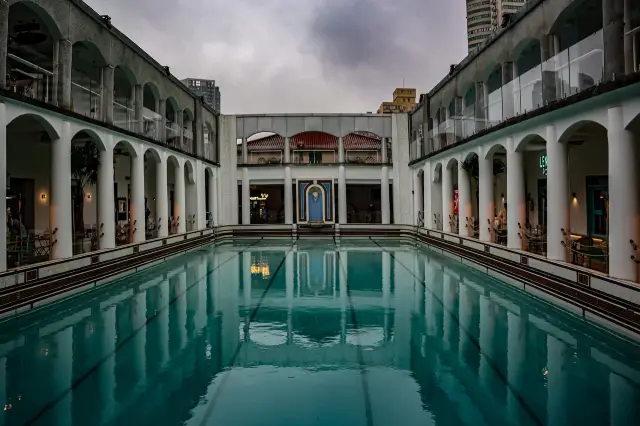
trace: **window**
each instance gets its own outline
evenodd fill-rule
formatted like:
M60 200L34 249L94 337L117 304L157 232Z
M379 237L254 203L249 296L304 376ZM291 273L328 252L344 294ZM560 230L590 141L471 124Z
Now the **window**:
M312 151L310 152L309 153L309 164L321 164L322 162L322 152Z

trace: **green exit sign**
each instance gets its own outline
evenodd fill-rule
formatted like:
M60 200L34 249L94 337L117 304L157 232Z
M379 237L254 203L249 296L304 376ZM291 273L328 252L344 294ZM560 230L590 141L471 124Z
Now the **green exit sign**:
M548 159L547 155L542 155L541 157L540 155L539 166L542 170L543 175L546 176L547 176L548 164Z

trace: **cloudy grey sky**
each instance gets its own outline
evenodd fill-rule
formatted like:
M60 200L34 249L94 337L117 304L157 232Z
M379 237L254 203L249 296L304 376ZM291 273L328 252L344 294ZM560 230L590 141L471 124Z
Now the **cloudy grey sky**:
M406 87L416 87L420 93L428 90L447 74L450 64L459 62L466 54L465 0L85 0L97 13L111 15L113 24L161 63L170 66L172 73L180 78L194 77L215 79L221 88L223 113L294 112L360 112L376 110L382 100L390 100L393 89L402 85L403 77Z

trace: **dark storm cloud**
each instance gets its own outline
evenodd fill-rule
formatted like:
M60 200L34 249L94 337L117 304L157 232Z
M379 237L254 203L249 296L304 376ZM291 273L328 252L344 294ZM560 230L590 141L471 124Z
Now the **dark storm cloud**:
M407 86L414 86L425 92L447 72L449 64L461 60L466 50L464 0L115 0L84 0L99 13L110 15L115 26L122 31L162 64L170 65L171 72L181 78L190 76L215 79L223 94L223 113L274 112L361 112L375 109L405 79Z

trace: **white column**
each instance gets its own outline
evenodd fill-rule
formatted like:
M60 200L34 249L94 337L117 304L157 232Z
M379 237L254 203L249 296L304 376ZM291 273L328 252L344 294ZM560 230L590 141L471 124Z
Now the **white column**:
M425 228L430 229L434 229L433 218L432 206L431 191L432 180L431 169L431 165L428 161L423 167L424 179L423 198L424 224Z
M292 177L291 166L285 166L284 191L285 220L285 224L289 225L293 225L293 216Z
M485 154L483 151L479 157L479 236L481 241L488 242L493 242L494 219L494 215L493 172L493 157L487 159L483 157Z
M242 138L242 164L247 164L248 160L248 153L247 138Z
M113 151L109 143L105 150L99 152L100 162L98 173L97 191L99 232L99 249L109 249L115 247L115 216L114 193L114 164Z
M507 144L507 225L508 239L507 244L508 248L521 250L523 246L523 242L525 238L524 231L526 224L526 211L524 187L524 172L523 157L521 152L516 152L514 148L514 142L512 137L507 137Z
M616 278L637 281L636 265L630 258L634 254L630 240L640 245L639 236L639 227L638 176L633 133L623 128L623 108L619 106L608 109L608 173L609 213L608 218L610 275Z
M339 224L347 224L347 210L346 187L346 175L345 166L341 164L339 167L338 190L339 202Z
M158 228L158 237L160 238L168 236L169 226L169 218L168 195L167 189L168 185L167 178L167 164L166 160L162 159L156 165L156 225Z
M52 406L50 418L53 419L53 425L72 425L72 393L66 391L71 387L73 380L73 327L68 327L63 330L55 334L52 340L56 348L55 357L53 361L52 376L51 386L53 386L53 395L60 395L67 392L62 399Z
M178 220L178 226L177 233L186 233L186 223L187 219L186 210L186 193L185 182L184 165L182 164L175 168L174 199L174 220Z
M196 161L195 167L196 171L195 191L196 201L195 199L196 213L196 229L201 230L206 228L206 214L207 210L206 201L206 190L205 179L207 178L204 164L200 161Z
M383 165L381 169L381 216L382 224L390 224L390 211L389 172L389 166Z
M289 137L285 137L284 148L284 162L285 164L289 164L291 162L290 159L290 152L291 154L290 145L290 139Z
M566 261L566 250L562 244L563 240L562 228L569 233L570 222L569 209L570 198L569 197L569 183L568 168L567 145L562 143L558 142L557 138L555 125L549 125L546 129L547 142L546 140L548 168L547 180L550 184L547 187L547 258L562 261Z
M250 225L250 188L249 173L248 168L244 167L242 170L242 205L242 225Z
M458 193L459 219L459 234L465 236L473 236L472 205L471 188L469 174L464 168L460 166L461 162L460 160L458 163Z
M7 250L6 243L7 239L6 216L6 187L7 183L6 179L7 175L6 147L7 139L6 129L7 125L6 120L6 107L4 103L0 103L0 213L4 215L0 220L0 272L7 270Z
M418 169L412 169L413 179L413 225L416 226L418 225L419 212L422 208L421 196L422 190L420 187L420 181L418 173Z
M442 213L443 232L451 233L451 223L453 212L453 194L452 171L443 164L442 169L442 207L443 215Z
M136 243L145 242L145 208L144 185L144 155L131 156L131 204L130 208L132 219L130 224L131 242Z
M566 344L555 337L547 335L547 367L548 371L547 380L547 425L552 426L563 426L567 424L567 403L569 387L569 370L571 362L569 351L570 348Z
M52 259L60 259L72 257L73 253L72 244L71 166L70 155L71 145L70 124L68 121L63 121L61 128L61 138L52 142L51 175L50 216L50 229L55 233L53 238L54 242L51 251Z

